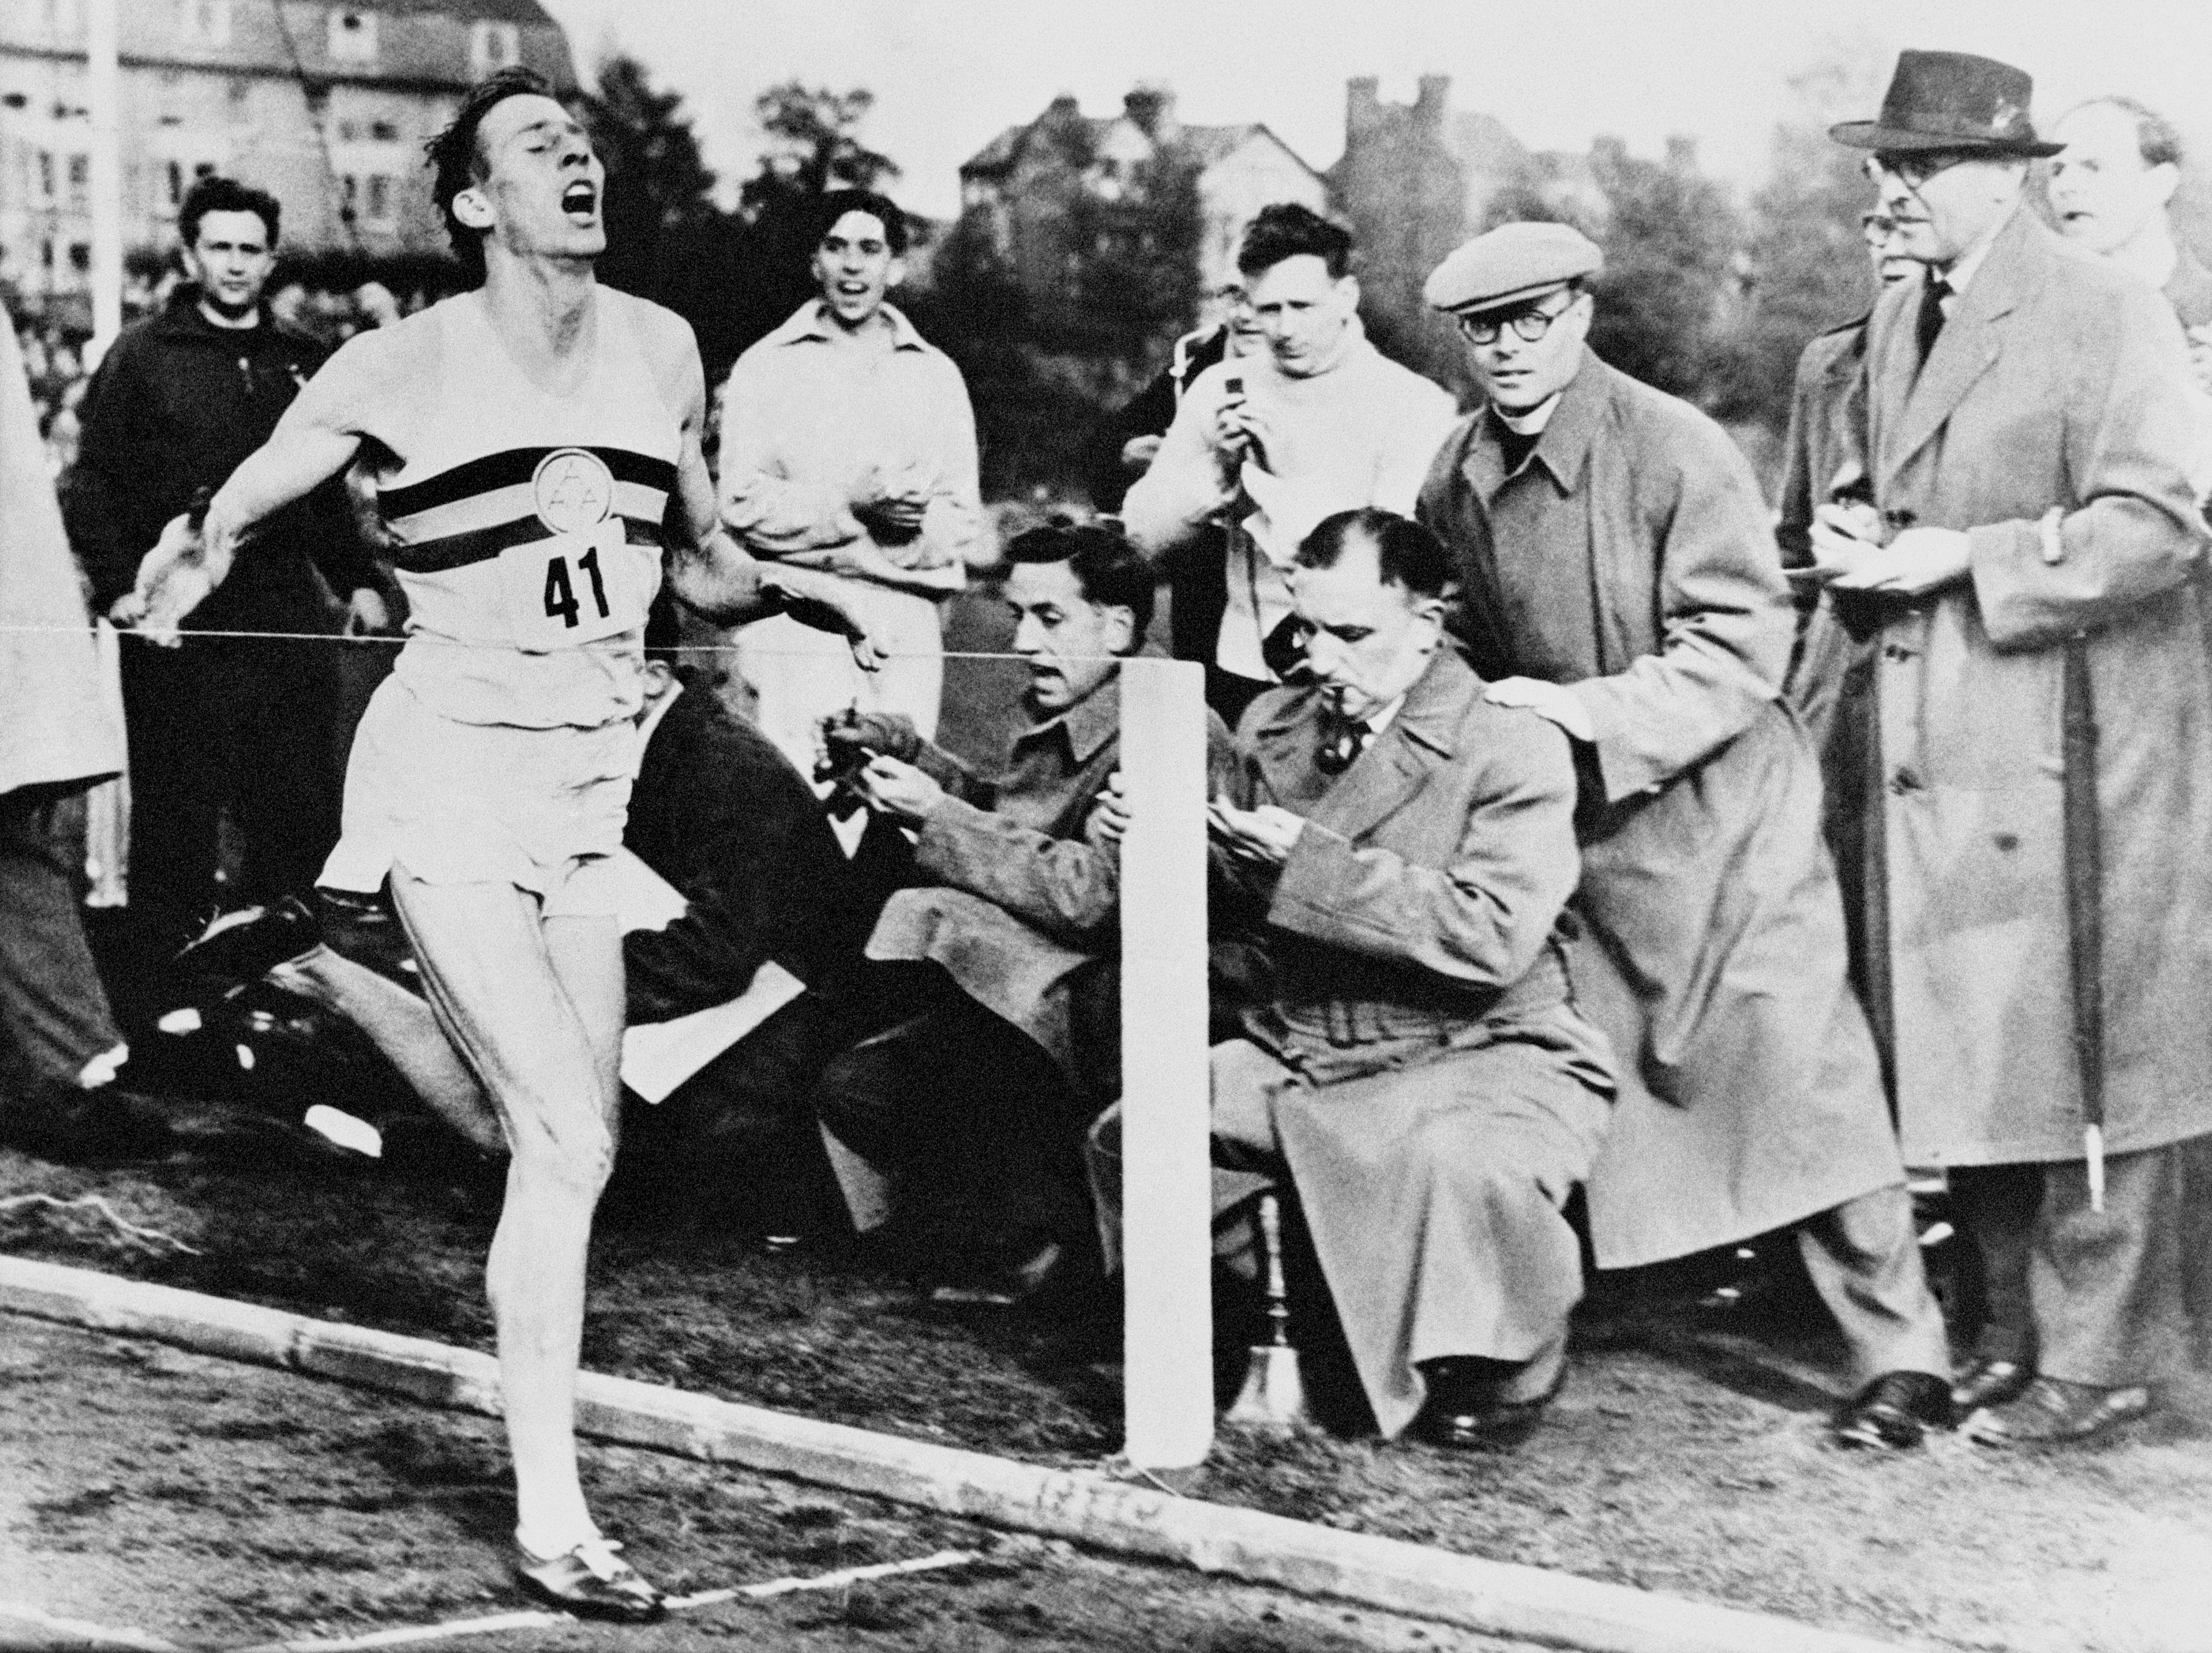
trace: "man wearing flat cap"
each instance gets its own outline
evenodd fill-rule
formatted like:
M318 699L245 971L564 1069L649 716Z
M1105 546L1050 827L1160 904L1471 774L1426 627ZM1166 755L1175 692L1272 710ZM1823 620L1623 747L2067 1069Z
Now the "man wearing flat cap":
M2051 1443L2100 1437L2148 1409L2178 1300L2178 1144L2212 1130L2212 1024L2203 1002L2212 945L2212 687L2197 583L2207 538L2188 478L2195 434L2184 342L2171 307L2141 278L2059 240L2021 201L2028 161L2054 153L2029 123L2030 78L2003 64L1955 52L1904 52L1877 119L1834 127L1838 141L1870 152L1869 171L1927 278L1884 294L1869 325L1867 432L1878 526L1824 506L1811 531L1819 569L1881 637L1878 696L1881 785L1862 801L1879 819L1893 993L1899 1117L1909 1162L1948 1168L1955 1214L1987 1271L1989 1323L1955 1394L1976 1440Z
M1583 872L1569 970L1580 1006L1612 1038L1622 1070L1613 1127L1587 1185L1593 1242L1601 1267L1640 1266L1795 1225L1809 1274L1851 1345L1856 1385L1831 1426L1841 1444L1906 1449L1952 1420L1946 1334L1924 1277L1872 1038L1846 980L1844 912L1821 835L1818 762L1779 698L1795 620L1759 489L1735 445L1701 412L1608 368L1586 348L1600 250L1568 226L1522 222L1496 228L1459 249L1428 278L1426 297L1457 318L1486 405L1457 428L1431 469L1419 513L1455 552L1462 590L1455 626L1494 702L1531 708L1571 736L1578 764Z

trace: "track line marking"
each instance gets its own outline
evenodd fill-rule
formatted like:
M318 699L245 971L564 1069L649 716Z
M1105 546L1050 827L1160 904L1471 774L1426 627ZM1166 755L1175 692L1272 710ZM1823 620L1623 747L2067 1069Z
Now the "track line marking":
M0 1619L30 1623L46 1630L70 1635L98 1645L131 1647L154 1653L181 1653L176 1644L140 1631L115 1628L52 1614L27 1603L0 1601Z
M857 1567L805 1577L792 1577L750 1585L708 1591L669 1600L666 1606L674 1610L684 1610L741 1598L759 1600L800 1591L837 1588L850 1583L896 1576L958 1566L981 1559L980 1552L945 1551L908 1560Z
M292 1640L258 1645L240 1653L331 1653L417 1644L521 1629L556 1627L579 1622L573 1615L552 1611L525 1611L423 1626L398 1627L344 1638ZM669 1598L665 1605L672 1611L685 1611L737 1600L762 1600L798 1592L836 1589L858 1583L967 1565L982 1559L977 1552L943 1551L925 1557L855 1567L818 1575L791 1577ZM146 1640L131 1644L176 1653L168 1644Z

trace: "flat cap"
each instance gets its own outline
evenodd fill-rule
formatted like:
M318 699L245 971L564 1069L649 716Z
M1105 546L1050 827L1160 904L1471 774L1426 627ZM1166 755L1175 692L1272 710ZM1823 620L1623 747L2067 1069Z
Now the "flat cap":
M1468 312L1496 308L1533 298L1602 269L1602 250L1572 227L1562 223L1525 222L1503 224L1465 243L1449 256L1425 280L1423 296L1432 307L1447 312Z

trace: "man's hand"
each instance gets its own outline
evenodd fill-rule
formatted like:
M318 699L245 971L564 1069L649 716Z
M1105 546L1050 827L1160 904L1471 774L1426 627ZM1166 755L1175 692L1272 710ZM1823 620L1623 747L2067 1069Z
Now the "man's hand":
M1830 582L1832 590L1887 593L1911 598L1928 594L1966 578L1971 569L1970 539L1963 531L1930 527L1917 527L1902 531L1887 546L1873 549L1857 556L1851 568Z
M1132 473L1140 474L1148 470L1158 453L1164 440L1159 435L1145 435L1130 438L1122 447L1120 453L1120 462L1124 470Z
M1595 726L1587 707L1565 686L1529 678L1510 678L1488 684L1484 697L1492 704L1527 708L1553 724L1574 739L1593 744L1596 738Z
M390 611L381 593L368 586L356 590L349 599L347 614L343 630L347 636L380 635L389 632L392 628Z
M1103 842L1119 848L1125 839L1131 821L1121 771L1115 770L1109 775L1105 790L1095 799L1086 826L1087 835Z
M854 661L863 671L878 671L884 659L868 635L865 625L849 607L849 599L833 580L809 570L780 564L761 564L759 596L773 604L776 611L808 627L842 635L848 640Z
M1811 564L1784 570L1791 580L1806 584L1826 585L1856 570L1869 556L1882 550L1881 515L1870 506L1863 502L1830 501L1817 507L1808 533L1814 558Z
M1231 854L1261 865L1279 866L1286 863L1305 825L1304 818L1279 806L1263 804L1249 811L1237 807L1224 797L1216 797L1208 805L1208 829Z
M853 514L878 537L896 543L911 539L921 531L932 491L930 478L921 466L910 465L890 470L878 466L866 474L852 503Z
M877 756L855 777L858 788L868 805L885 814L916 823L926 820L945 799L944 789L933 777L915 766L890 757Z
M1239 394L1226 400L1215 411L1212 436L1215 449L1233 462L1249 462L1271 471L1267 453L1274 434L1271 420Z
M2212 395L2212 325L2201 325L2186 330L2189 356L2193 374L2198 386L2209 395Z
M179 514L167 525L155 544L143 558L131 591L112 605L108 616L119 625L134 628L163 647L175 647L182 641L177 628L221 583L233 563L236 535L228 536L219 550L205 532L194 526L189 514Z

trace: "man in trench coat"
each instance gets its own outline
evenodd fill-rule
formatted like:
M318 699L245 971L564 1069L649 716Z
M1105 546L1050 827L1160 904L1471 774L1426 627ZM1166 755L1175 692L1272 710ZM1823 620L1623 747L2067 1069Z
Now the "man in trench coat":
M1558 927L1577 876L1573 770L1565 739L1536 717L1492 704L1443 628L1449 559L1431 534L1407 519L1372 507L1325 518L1298 550L1289 578L1311 681L1263 693L1242 720L1229 794L1212 808L1217 934L1243 933L1266 957L1271 990L1244 1012L1244 1034L1211 1053L1216 1212L1226 1218L1264 1178L1292 1184L1364 1392L1382 1433L1476 1449L1510 1443L1529 1431L1565 1376L1567 1316L1583 1289L1578 1243L1561 1209L1589 1167L1610 1115L1611 1054L1573 1004ZM1118 1213L1118 1119L1109 1114L1092 1134L1092 1164L1110 1244Z
M1855 1389L1832 1424L1840 1443L1906 1449L1952 1420L1945 1328L1925 1280L1873 1042L1846 978L1843 909L1820 831L1820 769L1779 694L1795 626L1779 559L1755 482L1726 434L1693 409L1610 369L1584 345L1593 301L1581 284L1602 262L1597 247L1565 225L1504 225L1465 245L1430 277L1429 302L1456 313L1488 405L1462 424L1436 459L1419 512L1455 554L1461 586L1455 623L1494 702L1531 707L1571 735L1581 775L1582 935L1568 954L1578 997L1620 1053L1622 1100L1588 1190L1593 1239L1601 1267L1648 1264L1794 1224L1809 1274L1852 1348Z
M1872 151L1881 198L1931 277L1884 295L1869 326L1868 410L1875 497L1888 544L1871 545L1839 520L1815 521L1814 546L1836 584L1880 606L1882 814L1900 1119L1908 1159L1950 1167L1954 1206L1988 1273L1990 1321L1960 1388L1976 1439L2051 1443L2098 1437L2146 1410L2179 1300L2177 1145L2212 1130L2212 1019L2203 1013L2212 934L2212 697L2197 586L2206 542L2189 478L2195 434L2184 343L2171 307L2142 279L2058 240L2021 200L2027 158L2052 152L2028 125L2029 77L1999 63L1956 53L1904 53L1878 120L1836 127L1838 141ZM2093 902L2101 944L2105 1209L2096 1211L2087 1156L2070 895ZM2075 762L2102 866L2068 851L2068 704L2094 717L2094 767Z
M1864 790L1869 764L1876 764L1870 687L1879 649L1871 637L1850 635L1817 586L1809 586L1799 601L1805 616L1786 682L1785 698L1820 755L1823 777L1824 827L1844 902L1851 981L1873 1030L1887 1075L1891 1042L1886 941L1866 923L1870 909L1863 896L1870 866L1878 866L1881 842L1855 801ZM1864 356L1868 315L1814 337L1802 353L1796 370L1776 533L1786 568L1802 568L1812 562L1809 531L1814 508L1830 501L1854 501L1870 511L1871 484L1865 450ZM1863 215L1863 237L1879 289L1916 279L1919 266L1899 250L1897 222L1876 208Z

